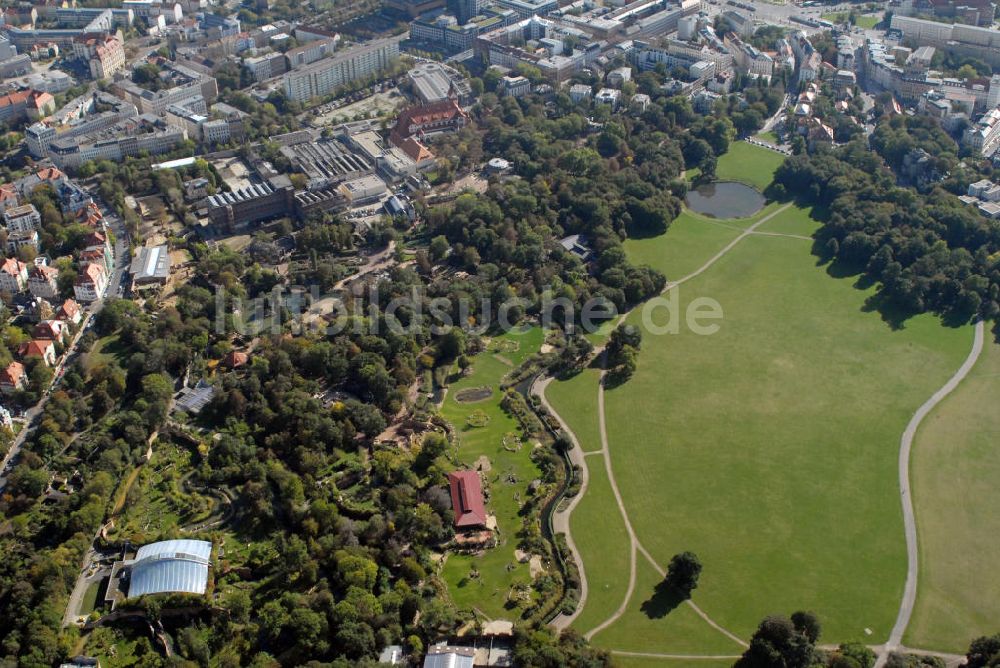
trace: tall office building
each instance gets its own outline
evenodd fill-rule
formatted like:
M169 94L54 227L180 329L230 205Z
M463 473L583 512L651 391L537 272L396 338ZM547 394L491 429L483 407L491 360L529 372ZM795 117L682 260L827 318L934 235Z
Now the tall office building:
M465 25L472 18L478 15L485 3L481 0L448 0L448 8L457 18L459 25Z
M445 0L386 0L385 7L411 19L433 10L443 8L446 4Z

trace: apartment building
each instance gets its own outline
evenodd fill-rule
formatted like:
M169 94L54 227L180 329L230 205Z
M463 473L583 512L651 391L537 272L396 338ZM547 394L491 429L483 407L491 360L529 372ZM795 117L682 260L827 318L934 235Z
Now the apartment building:
M20 293L26 288L28 277L28 265L12 257L4 260L0 268L0 290L12 295Z
M74 48L78 55L88 62L92 78L97 79L109 79L126 67L126 57L122 42L114 36L99 39L89 38L81 42L74 42Z
M9 209L3 213L4 224L8 232L22 232L38 230L41 226L41 218L40 214L33 204L27 204Z
M249 70L255 82L261 82L274 77L282 75L288 71L288 62L283 53L270 53L258 57L244 58L243 65Z
M963 136L963 143L979 155L986 157L992 156L1000 145L1000 109L992 109L967 128Z
M88 303L96 301L102 297L107 285L108 279L102 267L95 263L91 263L82 268L76 279L74 285L74 290L76 301L84 303Z
M113 88L121 98L135 105L141 113L162 116L168 107L198 95L202 96L206 102L211 103L218 95L218 88L216 80L208 75L190 68L169 61L162 67L173 86L169 88L156 91L147 90L129 80L116 82Z
M49 141L47 148L47 156L57 165L62 168L75 168L86 162L93 160L103 160L120 161L127 156L136 156L144 151L154 155L169 152L186 139L185 131L167 124L161 119L148 115L144 115L138 118L129 119L90 134L67 136L58 136Z
M742 74L754 78L760 77L771 78L774 68L774 61L769 55L744 42L735 33L727 33L724 37L724 42L733 57L736 68Z
M727 10L722 12L721 16L723 20L733 32L743 38L752 36L755 30L755 24L752 16L735 10Z
M0 97L0 122L9 123L16 123L26 119L37 120L52 114L55 110L55 100L51 94L30 89L9 93Z
M900 31L905 40L921 46L932 46L950 53L974 57L984 61L994 67L1000 67L1000 31L973 25L943 23L894 14L891 21L891 29Z
M284 77L284 88L286 97L292 100L301 102L330 94L337 88L353 81L374 75L390 66L399 56L399 36L373 41L349 48L333 56L289 72Z
M297 69L311 64L328 57L332 56L339 41L339 36L335 36L327 38L312 40L301 46L290 49L284 54L287 60L290 69Z
M59 272L56 268L44 265L34 266L28 272L27 286L28 290L34 297L50 300L54 299L59 295L58 282Z

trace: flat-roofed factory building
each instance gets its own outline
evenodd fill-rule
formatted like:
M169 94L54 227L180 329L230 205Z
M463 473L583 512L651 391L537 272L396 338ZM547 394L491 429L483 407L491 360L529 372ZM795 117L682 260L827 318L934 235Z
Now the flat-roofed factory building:
M150 247L144 247L138 250L132 262L130 269L134 283L138 287L153 285L165 285L169 278L171 263L167 245L161 245Z

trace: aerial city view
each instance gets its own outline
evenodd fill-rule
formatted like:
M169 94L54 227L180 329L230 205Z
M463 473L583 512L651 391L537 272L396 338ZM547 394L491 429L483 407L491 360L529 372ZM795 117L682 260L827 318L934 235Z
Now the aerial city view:
M0 668L233 667L1000 668L1000 247L1000 2L965 0L6 0L0 13Z

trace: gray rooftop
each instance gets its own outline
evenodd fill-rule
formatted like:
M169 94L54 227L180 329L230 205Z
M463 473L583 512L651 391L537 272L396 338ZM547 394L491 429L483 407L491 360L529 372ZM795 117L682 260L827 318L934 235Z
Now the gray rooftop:
M423 668L474 668L475 649L468 647L442 646L431 647L426 656L423 664Z
M130 267L134 280L141 282L147 280L167 279L170 271L170 259L167 245L141 248L137 253Z

